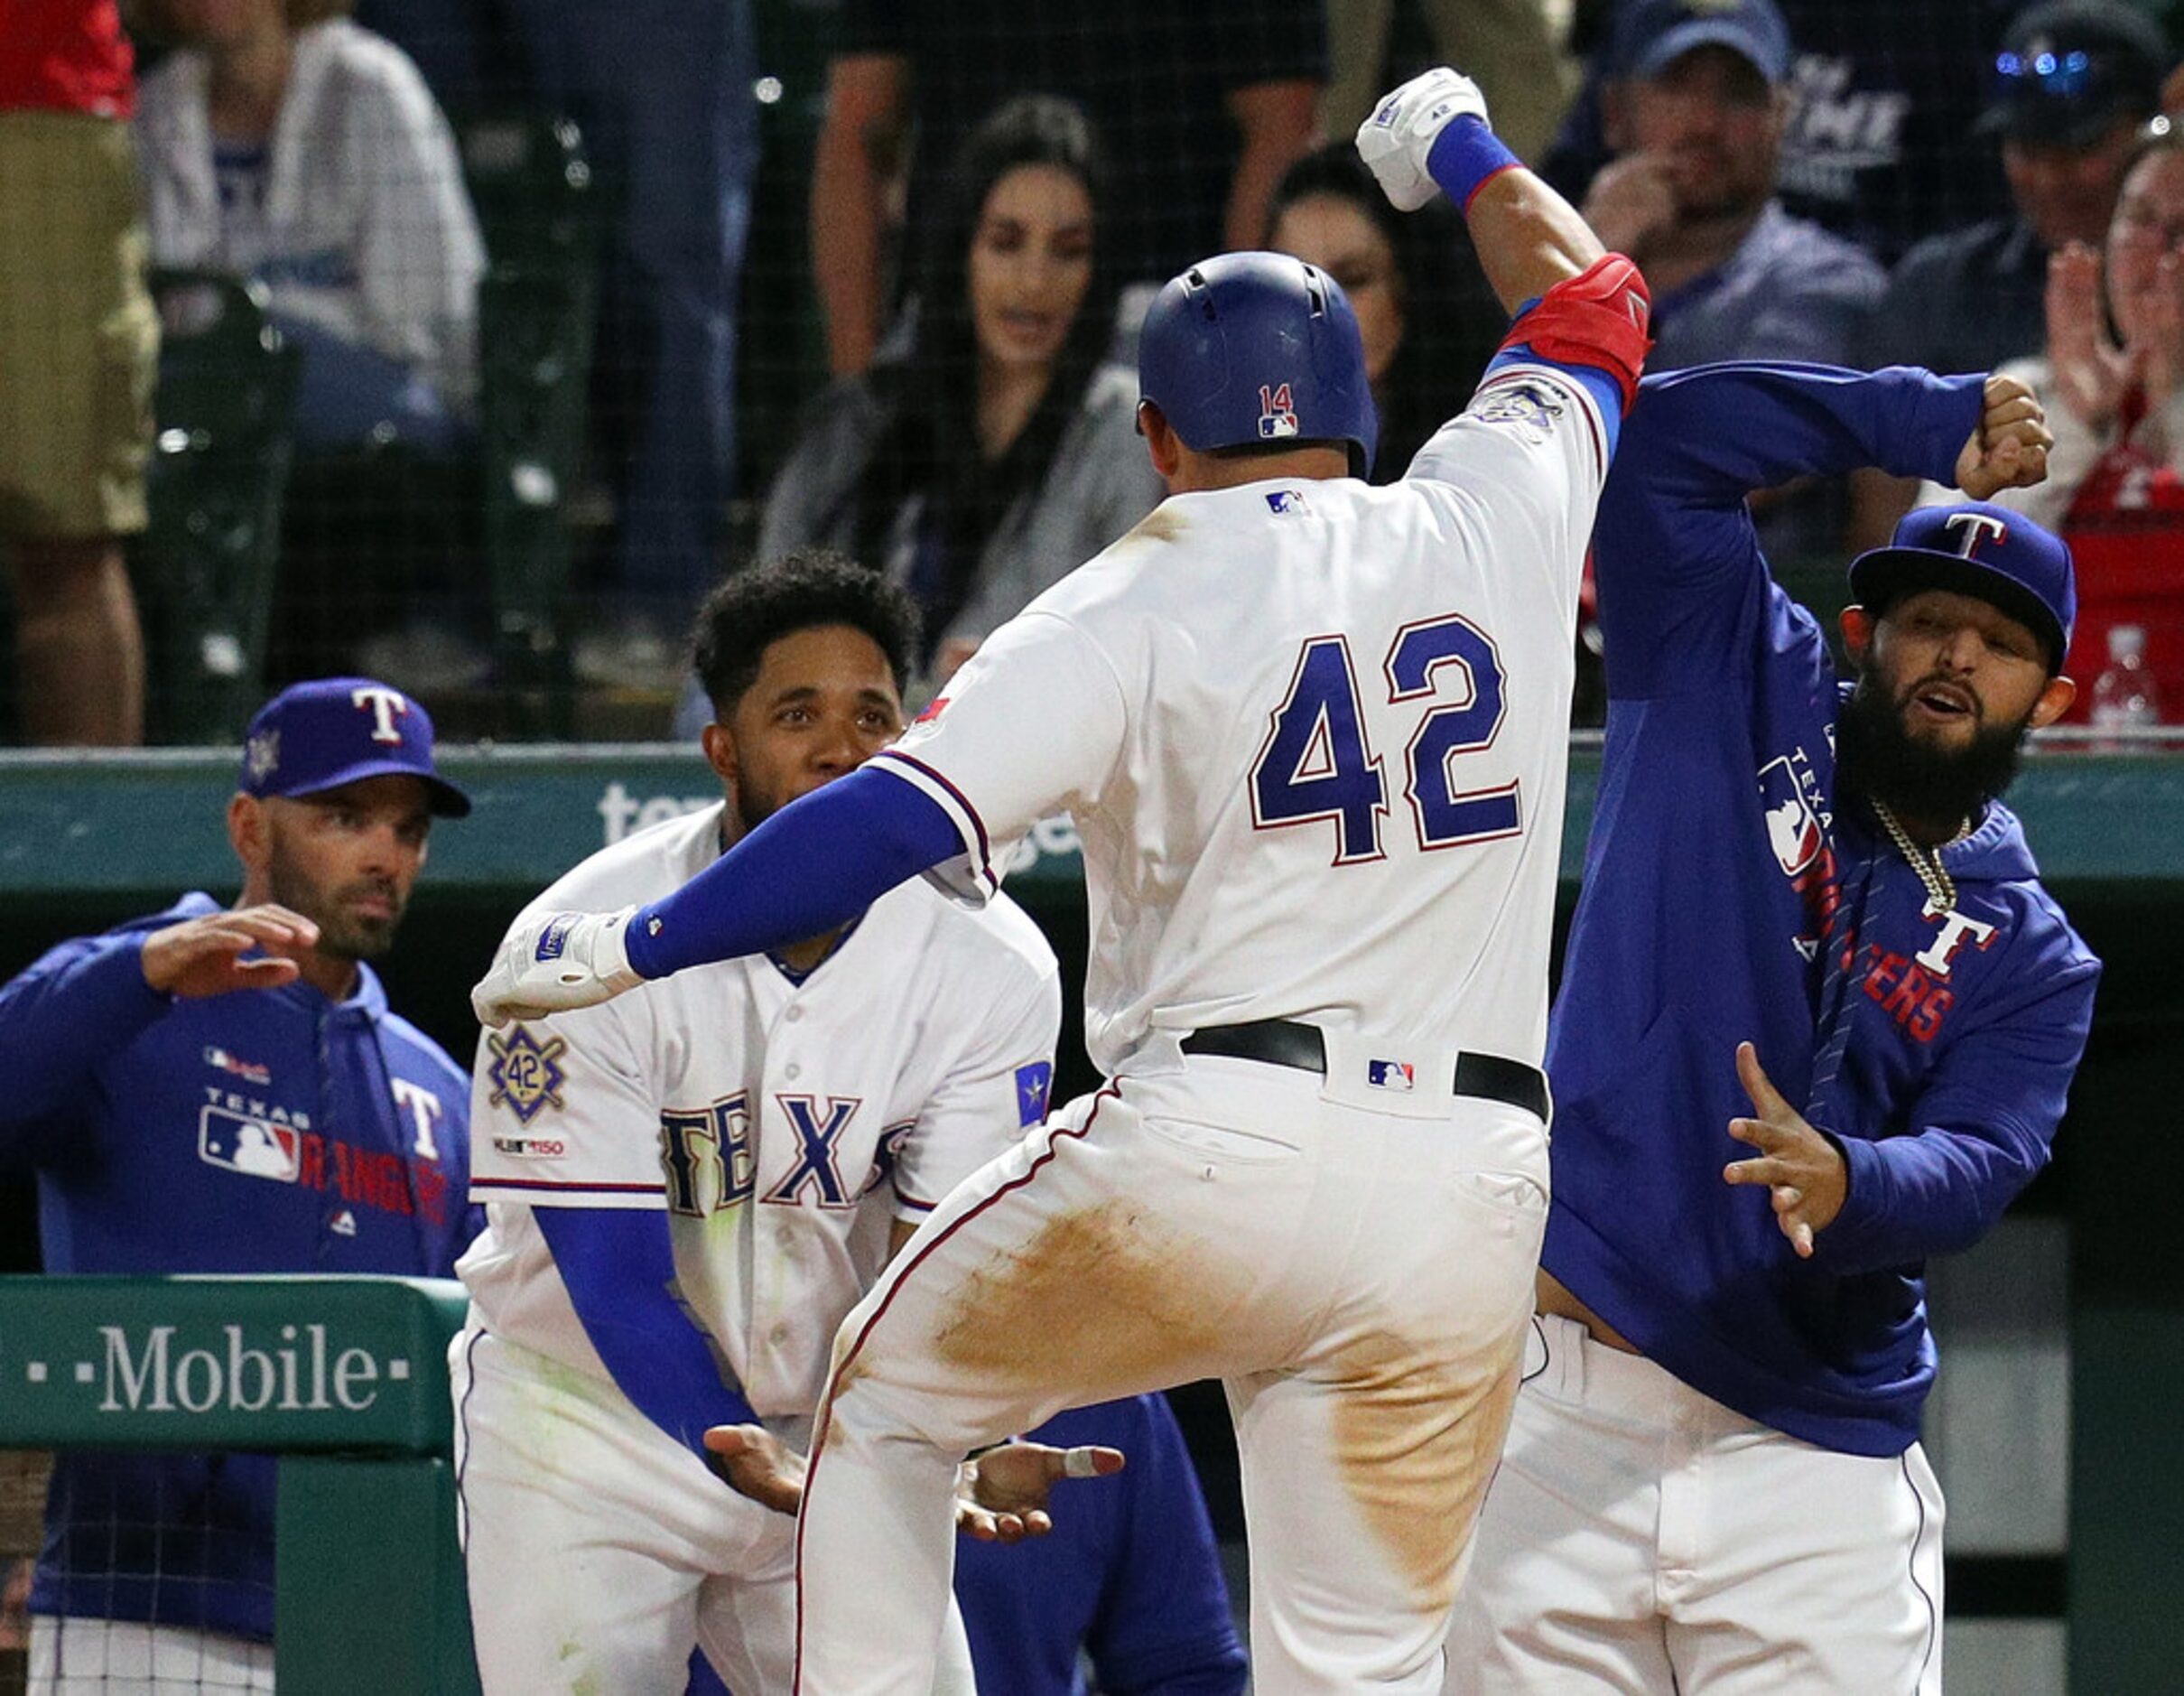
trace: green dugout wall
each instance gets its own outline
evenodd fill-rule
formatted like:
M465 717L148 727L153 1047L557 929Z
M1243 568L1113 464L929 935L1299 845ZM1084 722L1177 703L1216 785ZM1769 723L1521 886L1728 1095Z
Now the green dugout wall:
M265 1450L278 1453L275 1676L283 1690L340 1696L461 1696L477 1690L456 1526L447 1351L467 1303L453 1281L351 1277L126 1279L0 1277L0 1446Z
M2184 1392L2184 1257L2173 1221L2184 1179L2175 1059L2184 1048L2184 753L2034 755L2012 794L2049 882L2106 964L2092 1044L2051 1168L2020 1205L2068 1221L2072 1407L2069 1552L2059 1569L1951 1575L1953 1604L1984 1589L2006 1610L2068 1612L2072 1689L2099 1692L2174 1690L2184 1631L2174 1600L2184 1582L2184 1448L2175 1438ZM410 921L385 973L395 1006L463 1057L474 1041L466 993L514 909L571 864L627 831L715 797L711 777L694 751L661 744L448 749L444 765L479 801L469 820L441 823ZM0 755L0 974L14 973L49 943L153 907L192 887L228 896L237 882L221 819L237 766L235 750L181 750L115 755L30 752ZM1073 993L1081 981L1085 940L1081 872L1067 826L1042 827L1008 883L1054 937ZM1575 752L1564 849L1563 910L1574 899L1598 769L1597 738ZM23 1385L11 1351L0 1360L0 1445L42 1441L14 1423ZM386 1490L415 1493L415 1511L429 1507L426 1477L442 1451L404 1449L374 1464L414 1468ZM0 1268L19 1271L26 1211L20 1190L0 1200ZM1069 1030L1058 1087L1082 1088L1089 1077ZM328 1477L325 1488L373 1499L379 1487L354 1470ZM16 1288L0 1297L0 1348L11 1349ZM1208 1477L1218 1514L1231 1481ZM450 1568L444 1584L460 1598L460 1574Z

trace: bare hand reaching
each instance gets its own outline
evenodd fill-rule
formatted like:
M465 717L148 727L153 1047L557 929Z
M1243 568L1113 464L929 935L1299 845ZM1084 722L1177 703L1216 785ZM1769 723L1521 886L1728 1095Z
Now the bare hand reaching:
M1752 1043L1739 1043L1735 1058L1739 1076L1757 1116L1729 1121L1729 1135L1761 1151L1759 1157L1729 1163L1723 1174L1730 1184L1768 1185L1778 1225L1800 1258L1812 1256L1815 1235L1834 1221L1847 1194L1847 1170L1841 1154L1828 1139L1809 1124L1777 1091L1760 1065Z
M1046 1534L1054 1526L1046 1507L1053 1485L1064 1479L1110 1476L1121 1470L1126 1458L1120 1450L1103 1447L1079 1447L1064 1449L1030 1441L1007 1443L963 1463L957 1497L957 1528L980 1541L1009 1542Z
M1985 499L2003 489L2033 486L2047 475L2047 457L2054 439L2046 425L2044 409L2030 387L2016 377L1991 374L1985 380L1982 417L1960 452L1956 468L1956 486L1974 499Z
M166 927L145 937L140 960L146 984L155 991L185 998L204 998L241 990L280 987L297 979L300 966L283 951L307 949L316 943L320 930L312 920L283 907L268 903L202 916ZM246 959L241 956L254 946L267 951L260 958Z
M1033 1441L1002 1445L962 1464L959 1476L956 1518L959 1530L980 1541L1011 1542L1048 1533L1054 1525L1046 1508L1053 1485L1060 1480L1109 1476L1122 1469L1126 1459L1120 1450L1101 1447L1058 1448ZM806 1458L758 1425L713 1426L703 1434L714 1472L739 1494L775 1511L794 1516L800 1509L807 1467Z

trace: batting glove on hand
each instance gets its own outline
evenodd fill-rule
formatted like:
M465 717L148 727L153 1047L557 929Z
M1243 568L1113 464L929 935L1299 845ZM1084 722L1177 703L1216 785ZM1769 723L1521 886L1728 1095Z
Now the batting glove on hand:
M646 981L628 964L625 946L626 929L638 909L631 905L611 913L552 913L519 924L502 942L490 969L471 992L471 1004L480 1024L490 1027L600 1003Z
M1416 210L1440 192L1427 166L1435 142L1449 123L1466 114L1488 121L1483 97L1474 81L1444 66L1424 73L1385 96L1357 132L1356 145L1362 160L1372 172L1389 201L1399 210Z

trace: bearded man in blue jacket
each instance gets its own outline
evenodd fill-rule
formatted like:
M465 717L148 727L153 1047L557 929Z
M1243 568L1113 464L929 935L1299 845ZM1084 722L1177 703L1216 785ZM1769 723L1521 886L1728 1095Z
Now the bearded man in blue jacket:
M2026 734L2066 711L2075 689L2059 673L2077 603L2066 545L2017 514L1978 501L1910 514L1889 545L1854 560L1842 630L1854 678L1841 685L1819 624L1772 581L1744 504L1749 490L1868 465L1984 494L2040 477L2049 439L2036 398L2013 380L1741 362L1646 378L1602 499L1594 545L1610 704L1600 793L1547 1058L1555 1096L1552 1197L1527 1376L1449 1650L1451 1691L1938 1691L1942 1498L1917 1440L1937 1361L1924 1306L1923 1262L1975 1243L2045 1162L2087 1033L2099 965L2043 887L2016 818L2000 801Z

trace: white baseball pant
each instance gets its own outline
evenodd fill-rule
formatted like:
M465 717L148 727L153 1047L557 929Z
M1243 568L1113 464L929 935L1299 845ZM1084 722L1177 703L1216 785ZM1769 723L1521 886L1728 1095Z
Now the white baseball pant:
M1539 1315L1525 1356L1525 1381L1504 1454L1479 1523L1476 1559L1450 1635L1448 1696L1582 1690L1668 1696L1770 1696L1789 1690L1822 1696L1939 1696L1942 1674L1942 1494L1919 1447L1884 1459L1829 1451L1770 1429L1693 1390L1649 1360L1603 1345L1570 1319Z
M611 1385L470 1326L451 1346L461 1520L474 1638L484 1696L537 1696L552 1691L681 1691L693 1643L738 1696L771 1696L790 1687L795 1644L794 1520L739 1496ZM975 1687L960 1617L952 1607L933 1696L970 1696Z
M197 1696L205 1691L272 1692L274 1689L274 1650L271 1643L187 1628L94 1617L35 1616L32 1620L25 1690L32 1696Z
M1260 1694L1439 1689L1441 1647L1478 1503L1507 1427L1546 1208L1546 1127L1523 1109L1425 1089L1399 1105L1307 1073L1238 1058L1197 1058L1083 1098L952 1193L843 1325L801 1524L799 1684L805 1696L912 1696L923 1687L951 1579L950 1489L962 1454L1070 1407L1215 1375L1225 1380L1237 1430L1250 1545L1254 1681ZM1367 1067L1331 1042L1330 1076L1364 1079ZM1062 1486L1053 1513L1066 1515L1069 1492L1101 1488L1097 1480Z

